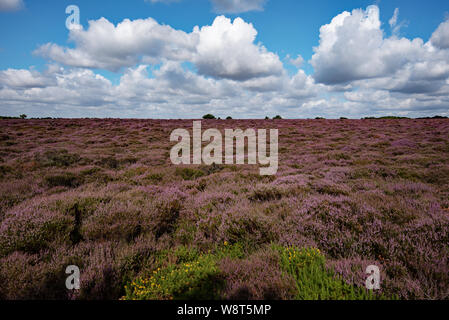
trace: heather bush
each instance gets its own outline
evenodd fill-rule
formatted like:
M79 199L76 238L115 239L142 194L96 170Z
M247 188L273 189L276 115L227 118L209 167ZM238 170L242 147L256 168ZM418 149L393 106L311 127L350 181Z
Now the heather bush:
M444 119L397 120L393 119L355 120L230 120L234 128L265 128L275 126L279 131L279 170L275 176L261 176L256 165L173 166L170 161L169 135L174 128L191 128L191 120L46 119L22 121L4 118L0 132L0 299L117 299L126 295L124 286L137 279L149 279L158 268L157 283L179 298L205 297L208 275L222 284L211 289L216 298L264 299L319 298L369 298L358 290L364 285L366 265L374 264L381 268L381 290L375 297L397 297L403 299L447 299L449 295L449 163L449 122ZM80 291L68 292L64 287L65 267L69 264L79 265L82 274ZM200 262L192 271L199 289L188 291L187 279L182 271L186 263ZM297 264L282 264L281 253L295 245L297 263L309 263L307 268L299 268ZM203 121L203 128L228 129L230 121ZM296 248L320 248L322 258L306 256L311 249ZM158 299L169 297L156 290L146 296ZM297 276L303 280L300 292L296 285ZM177 275L166 282L169 269Z
M267 299L271 300L284 299L290 299L294 297L295 291L294 279L290 275L283 273L279 265L279 256L272 250L265 249L256 253L245 259L239 259L227 257L221 260L219 265L224 277L226 283L222 294L222 298L230 300L254 300Z
M41 208L37 205L30 206L22 205L6 213L5 218L2 220L0 228L0 256L4 256L15 251L20 251L28 253L36 253L49 247L52 242L67 243L69 240L69 233L73 224L71 217L60 213L49 210L46 208Z
M0 299L14 300L47 299L56 299L60 300L70 298L71 294L65 287L64 283L67 276L65 273L66 266L72 264L79 264L79 260L67 253L63 254L63 250L69 249L64 247L62 251L58 249L52 256L48 251L41 254L32 254L21 252L14 252L6 257L0 258L0 281L2 281L2 286L0 286Z

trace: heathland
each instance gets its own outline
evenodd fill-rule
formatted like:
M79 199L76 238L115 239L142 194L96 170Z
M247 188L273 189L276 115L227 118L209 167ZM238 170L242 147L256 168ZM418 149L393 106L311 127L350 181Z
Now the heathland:
M173 165L170 160L170 133L177 128L192 129L192 120L45 119L2 119L0 123L0 299L359 299L448 299L449 293L449 119L283 120L202 120L203 128L279 129L279 166L276 176L261 176L257 165ZM381 290L373 294L365 289L365 268L370 265L377 265L381 272ZM68 265L77 265L81 273L81 289L74 292L65 288L65 270Z

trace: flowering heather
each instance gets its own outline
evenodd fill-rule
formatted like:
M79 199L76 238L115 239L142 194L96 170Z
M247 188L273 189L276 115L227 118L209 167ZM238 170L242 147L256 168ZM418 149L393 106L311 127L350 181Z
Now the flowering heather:
M261 176L257 165L173 165L170 160L170 133L176 128L192 129L192 120L47 119L43 120L10 120L0 120L0 152L0 299L154 299L189 298L256 299L351 298L449 299L449 128L449 121L443 119L401 120L208 120L202 122L202 128L279 128L279 168L275 176ZM373 296L364 292L367 265L377 265L381 272L381 290ZM71 292L65 288L65 267L71 264L77 265L81 272L81 290ZM319 275L308 273L309 252L320 271ZM331 296L320 294L328 290L319 283L332 284Z

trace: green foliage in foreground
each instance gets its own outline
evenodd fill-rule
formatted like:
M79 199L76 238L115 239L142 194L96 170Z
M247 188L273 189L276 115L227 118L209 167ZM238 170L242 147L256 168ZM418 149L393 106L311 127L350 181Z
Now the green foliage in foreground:
M122 300L168 300L177 299L184 300L188 299L197 300L201 300L220 299L220 292L224 285L224 280L222 274L217 266L217 262L224 257L242 258L244 254L241 246L237 244L232 246L226 246L215 251L215 253L200 254L197 250L184 247L180 247L175 251L174 256L177 263L172 263L163 268L158 268L149 275L144 277L139 277L124 288L126 293ZM162 254L159 259L164 260L166 255Z
M364 288L356 287L345 282L333 272L325 266L326 259L317 248L307 248L299 249L295 247L288 247L274 246L274 249L278 251L280 256L280 263L282 268L295 279L297 289L296 300L364 300L385 299L385 297L376 295Z
M154 270L152 276L138 278L129 285L125 287L126 294L123 299L141 300L154 299L202 299L217 298L217 287L220 287L221 280L216 266L214 257L211 255L204 255L193 261L184 263L177 265L170 265L166 268Z
M225 257L240 259L245 256L243 247L237 243L231 246L227 245L218 249L213 253L201 254L195 249L180 247L174 252L174 262L154 270L150 274L137 278L126 286L123 300L184 299L200 300L221 298L221 291L226 282L226 277L218 267L220 260ZM386 297L372 293L364 288L360 288L345 282L325 266L325 258L318 249L312 248L299 249L295 247L284 247L273 244L272 249L279 254L279 267L290 277L295 281L296 293L293 299L300 300L364 300L385 299ZM167 259L168 252L158 257L162 261Z

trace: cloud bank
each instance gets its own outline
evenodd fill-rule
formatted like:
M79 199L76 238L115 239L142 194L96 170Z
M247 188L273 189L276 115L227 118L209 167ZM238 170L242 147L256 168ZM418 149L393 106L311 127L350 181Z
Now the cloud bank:
M218 15L210 25L198 26L187 32L162 24L151 18L132 20L126 19L116 25L104 18L91 21L86 29L71 30L68 37L74 46L69 47L48 43L36 49L35 53L47 59L50 67L41 72L31 69L9 69L0 71L0 110L1 114L24 113L36 116L194 118L210 112L217 115L248 118L278 115L295 118L322 116L331 117L357 117L371 115L397 115L418 116L440 114L449 116L449 21L443 21L428 40L403 38L394 32L388 37L382 27L378 6L342 12L320 28L319 42L309 62L314 72L308 75L302 68L306 63L299 52L294 59L288 55L282 59L257 40L257 31L252 24L240 18L231 19ZM102 75L100 69L120 73L120 79L113 83ZM389 23L393 29L400 24L397 9ZM292 66L296 71L288 71L283 62Z

